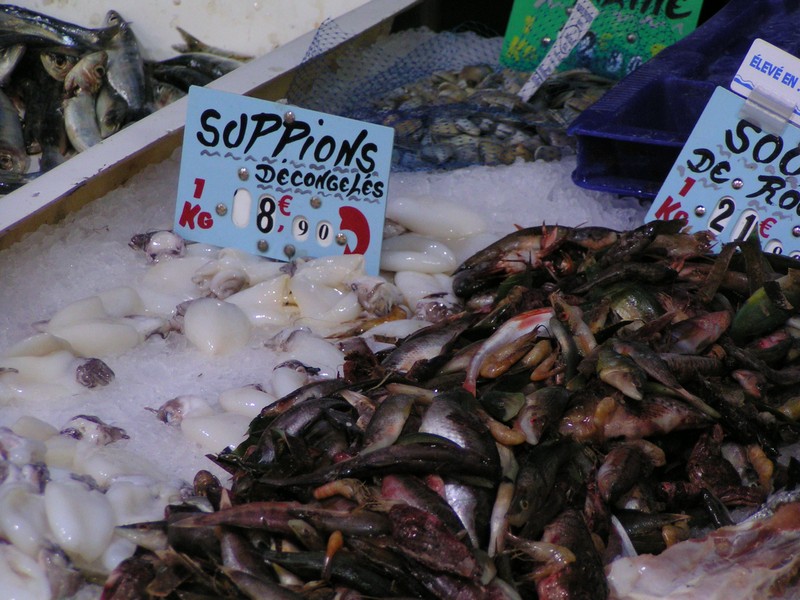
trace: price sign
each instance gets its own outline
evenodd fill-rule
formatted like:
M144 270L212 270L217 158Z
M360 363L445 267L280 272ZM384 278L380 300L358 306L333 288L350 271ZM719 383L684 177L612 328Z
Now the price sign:
M364 255L366 272L378 275L394 129L282 104L193 86L189 94L174 224L175 231L190 240L239 249L270 258L285 260L293 258L355 253Z
M708 230L716 234L718 242L727 242L747 239L750 235L758 235L765 251L800 257L800 205L800 129L788 127L780 134L770 133L741 116L747 100L719 86L715 91L648 212L647 219L687 219L692 230Z
M593 72L613 78L621 78L648 60L662 49L681 39L696 28L703 0L593 0L599 12L590 29L560 65L560 69L587 68ZM554 0L532 2L528 0L516 0L512 8L501 54L501 63L517 70L533 70L541 63L571 15L583 0Z

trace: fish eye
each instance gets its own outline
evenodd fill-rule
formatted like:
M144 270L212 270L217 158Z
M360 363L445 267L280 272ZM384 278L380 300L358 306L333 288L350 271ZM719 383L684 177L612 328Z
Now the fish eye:
M97 76L102 78L105 75L106 71L104 67L100 66L99 66L95 68L95 73Z
M53 65L60 68L65 66L68 61L65 55L49 52L45 54L47 59L53 63Z
M13 169L14 165L13 159L10 155L6 154L2 154L0 157L0 170L5 170L9 171Z
M519 505L521 510L523 510L523 511L528 509L530 504L529 503L527 500L520 500Z

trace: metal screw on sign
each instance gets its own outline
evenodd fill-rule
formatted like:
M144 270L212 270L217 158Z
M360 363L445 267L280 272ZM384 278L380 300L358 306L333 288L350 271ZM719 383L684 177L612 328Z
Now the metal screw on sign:
M319 209L321 207L322 203L321 199L319 197L315 196L310 199L310 206L315 209Z
M220 216L224 216L227 214L228 210L227 206L222 203L218 203L215 208L215 212Z
M800 237L800 226L794 226L792 229L792 235L796 237Z
M342 233L337 233L335 237L335 240L338 245L343 246L347 244L347 238L346 234Z
M288 124L290 124L294 122L296 117L295 118L295 114L291 111L287 111L284 115L284 122Z
M697 206L694 210L695 215L699 217L703 216L706 212L706 208L703 206Z
M292 245L291 244L287 244L283 249L284 253L288 258L292 258L294 256L296 252L296 248Z
M743 180L739 178L735 178L732 182L731 184L734 189L738 190L742 188L744 184Z
M249 178L249 173L246 167L242 167L238 169L237 173L240 180L245 181Z
M269 245L267 241L263 239L261 239L257 241L257 249L261 252L265 252L269 249Z
M552 39L549 37L544 37L543 39L542 37L541 43L543 46L547 46L551 44L552 43Z

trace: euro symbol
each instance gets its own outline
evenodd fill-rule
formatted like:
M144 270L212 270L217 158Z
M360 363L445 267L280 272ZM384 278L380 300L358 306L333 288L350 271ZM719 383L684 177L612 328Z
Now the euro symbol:
M759 229L761 237L768 238L769 236L769 231L773 225L777 222L775 218L770 217L761 221L760 225L760 229Z

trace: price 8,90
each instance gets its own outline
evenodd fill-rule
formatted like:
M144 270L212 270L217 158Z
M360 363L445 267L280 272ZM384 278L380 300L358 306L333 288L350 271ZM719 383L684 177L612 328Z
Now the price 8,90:
M259 197L256 218L256 226L259 231L264 234L283 231L284 226L277 223L279 214L288 217L292 214L288 209L293 199L291 195L284 195L278 201L271 195L265 194ZM294 216L291 222L291 236L297 242L307 242L311 236L312 226L308 217L302 215ZM314 239L319 247L329 247L334 239L334 228L331 222L327 220L319 220L314 228ZM238 214L249 214L242 210L237 210L236 201L246 202L249 210L249 193L240 194L238 190L234 198L234 216ZM249 218L235 222L240 227L248 227Z

